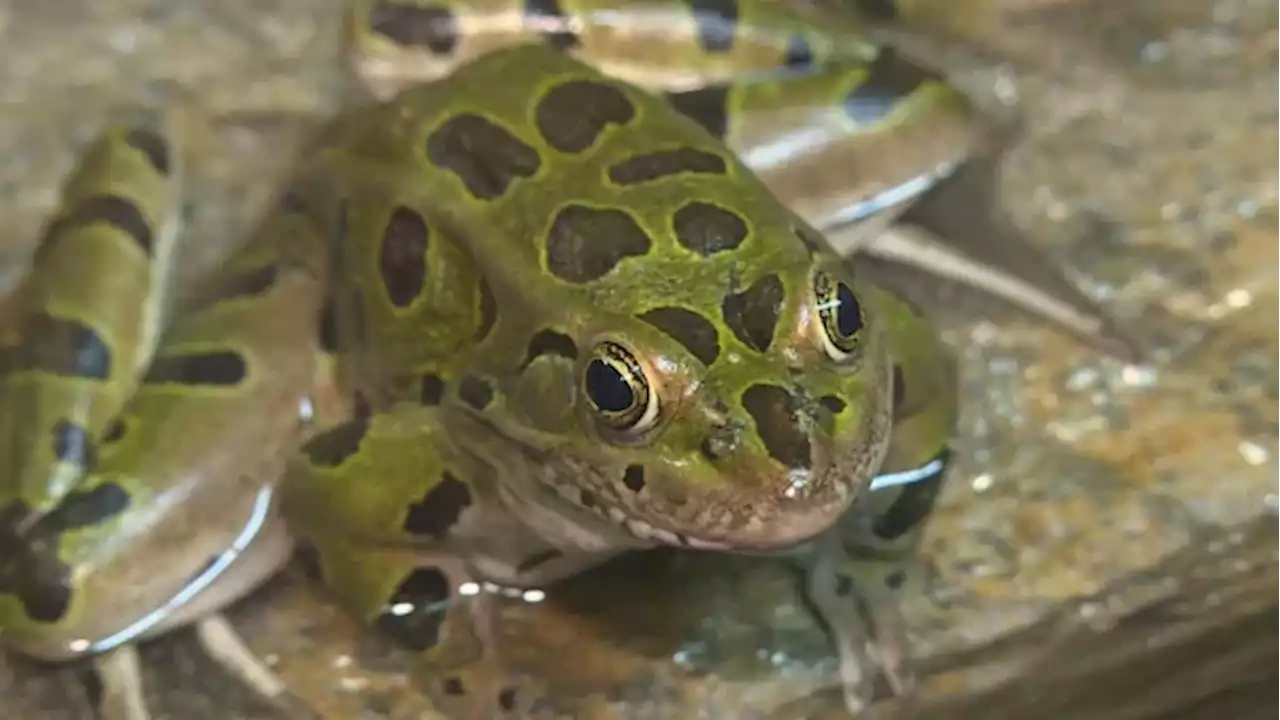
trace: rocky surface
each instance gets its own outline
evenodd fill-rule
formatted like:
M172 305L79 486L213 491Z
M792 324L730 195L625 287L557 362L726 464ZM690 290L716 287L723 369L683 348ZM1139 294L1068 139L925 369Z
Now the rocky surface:
M929 674L918 705L882 708L885 717L1027 717L1030 709L1056 717L1195 717L1206 709L1242 718L1274 712L1273 694L1249 694L1274 679L1276 622L1277 315L1277 16L1274 4L1257 0L964 0L980 9L957 24L926 0L915 0L924 19L1009 64L1028 117L1027 136L1009 157L1005 190L1012 216L1068 264L1092 294L1155 341L1151 366L1123 366L1040 328L971 322L946 327L963 356L966 407L952 479L925 541L928 585L907 604L918 653ZM7 220L0 234L0 280L16 277L75 152L107 119L161 102L183 108L196 160L190 269L196 274L244 231L288 155L290 130L336 105L342 88L337 3L308 0L140 0L0 3L0 199ZM513 644L569 697L595 694L593 717L664 718L825 717L835 668L824 638L800 604L786 568L767 561L660 553L628 559L555 589L547 604L511 609ZM290 573L238 607L231 618L302 696L331 718L411 718L423 709L407 659L347 621L301 573ZM179 633L146 648L147 689L159 718L273 718ZM0 656L0 702L7 717L40 720L90 717L76 668L48 668Z

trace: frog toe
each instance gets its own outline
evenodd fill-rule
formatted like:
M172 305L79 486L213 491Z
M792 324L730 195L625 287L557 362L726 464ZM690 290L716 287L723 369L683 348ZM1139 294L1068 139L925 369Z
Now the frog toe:
M93 664L100 685L96 700L98 715L103 720L150 720L151 716L147 708L143 691L139 658L134 646L127 645L113 651L94 657Z
M240 635L222 615L214 615L202 619L196 626L196 636L208 656L278 709L290 720L315 720L320 716L302 701L290 692L286 683L257 656L244 642Z
M435 684L432 699L438 710L451 720L514 720L527 718L536 693L530 683L496 658L487 657L465 665L448 668Z

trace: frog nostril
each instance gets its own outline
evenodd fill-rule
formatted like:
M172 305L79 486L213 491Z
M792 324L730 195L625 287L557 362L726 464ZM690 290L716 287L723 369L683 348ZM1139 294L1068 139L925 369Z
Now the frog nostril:
M839 415L847 407L847 403L841 398L835 395L826 395L821 398L819 402L825 408L833 415Z
M739 429L735 424L726 423L713 429L701 443L699 448L704 457L712 461L721 460L733 454L739 445Z
M730 449L723 439L717 436L711 436L704 439L700 446L700 450L707 459L714 461L722 459L728 455Z

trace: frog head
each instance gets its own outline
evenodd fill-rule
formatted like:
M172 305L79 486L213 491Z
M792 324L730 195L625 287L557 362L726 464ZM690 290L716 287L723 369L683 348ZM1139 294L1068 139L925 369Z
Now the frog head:
M588 332L576 369L578 430L591 444L583 455L598 459L585 500L638 537L684 545L767 550L797 543L831 526L867 485L886 448L890 408L887 352L872 298L846 270L820 260L728 279L717 307L700 307L696 292L665 295L662 303L626 318L611 314Z
M867 487L887 448L892 386L882 296L824 248L814 230L789 224L762 261L710 257L693 264L666 264L659 258L625 269L590 295L562 304L557 324L567 332L534 338L528 357L554 358L553 362L529 362L509 398L515 422L542 428L530 441L544 450L544 472L533 473L562 496L644 541L690 547L762 551L792 546L828 529Z

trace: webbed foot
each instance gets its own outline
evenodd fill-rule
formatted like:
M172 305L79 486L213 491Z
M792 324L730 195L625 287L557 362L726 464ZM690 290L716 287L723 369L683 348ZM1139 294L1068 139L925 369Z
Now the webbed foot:
M831 530L816 541L816 555L808 570L807 595L831 633L839 658L839 675L846 707L855 717L864 712L874 700L877 670L884 676L895 696L911 694L916 683L909 659L905 624L892 597L871 589L876 583L866 581L849 572L844 548L838 530Z

